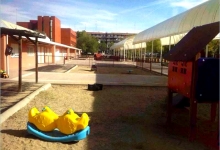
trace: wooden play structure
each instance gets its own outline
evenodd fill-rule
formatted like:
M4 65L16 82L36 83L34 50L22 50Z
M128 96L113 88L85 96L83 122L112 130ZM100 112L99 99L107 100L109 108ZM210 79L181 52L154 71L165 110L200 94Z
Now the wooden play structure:
M182 39L182 40L177 43L174 48L169 51L164 57L165 59L169 61L168 70L168 99L167 118L167 122L171 124L173 94L176 93L180 94L189 99L190 106L189 109L190 124L189 137L190 140L194 140L196 137L196 131L197 103L204 103L211 104L211 112L210 110L211 121L215 121L216 117L216 115L219 99L219 58L207 58L203 56L203 52L206 46L219 32L219 22L213 23L201 26L195 27L188 32Z

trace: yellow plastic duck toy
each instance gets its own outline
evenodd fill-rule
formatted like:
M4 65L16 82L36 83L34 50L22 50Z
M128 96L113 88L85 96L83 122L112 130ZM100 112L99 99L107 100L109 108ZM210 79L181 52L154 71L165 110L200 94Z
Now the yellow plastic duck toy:
M55 113L47 106L43 108L42 112L39 112L37 108L35 107L30 110L28 116L28 120L29 122L34 124L39 130L44 131L51 131L55 129L56 127L56 123L55 121L60 117Z
M76 113L73 113L75 112L71 109L67 110L62 116L58 116L60 117L56 120L57 127L59 130L61 132L65 134L72 134L77 131L81 130L87 127L89 122L89 118L87 114L85 113L84 112L80 118Z

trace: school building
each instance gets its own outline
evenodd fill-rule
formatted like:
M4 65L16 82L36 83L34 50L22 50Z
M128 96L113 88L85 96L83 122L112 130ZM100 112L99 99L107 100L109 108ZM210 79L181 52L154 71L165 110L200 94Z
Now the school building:
M37 20L31 20L28 22L17 22L17 24L13 24L4 20L1 20L1 29L10 29L14 30L13 35L9 34L13 32L2 34L1 32L1 36L0 40L1 44L0 65L0 69L5 70L9 75L11 70L19 70L19 48L23 49L21 53L22 63L22 69L28 69L35 68L36 59L36 55L35 44L34 45L35 38L22 35L20 40L18 39L19 35L16 35L14 31L23 31L30 32L36 34L40 34L45 36L45 38L38 38L37 55L38 60L38 64L58 64L62 63L65 59L76 58L81 55L81 49L75 48L77 40L76 32L69 28L61 28L61 23L59 19L54 16L48 17L50 16L38 16ZM5 53L7 48L12 48L12 53L6 56Z

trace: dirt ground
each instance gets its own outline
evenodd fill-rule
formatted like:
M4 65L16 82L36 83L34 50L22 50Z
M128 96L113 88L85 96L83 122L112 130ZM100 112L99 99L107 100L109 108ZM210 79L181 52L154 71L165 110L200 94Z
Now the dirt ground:
M193 142L189 142L187 137L188 129L188 111L185 109L177 109L173 119L173 126L166 126L166 101L167 91L166 87L116 86L104 86L102 91L88 91L86 85L52 85L52 87L36 96L30 103L1 124L1 150L37 150L48 150L52 149L56 150L60 149L71 150L71 149L78 150L131 150L139 149L146 150L170 150L174 149L181 150L202 150L215 149L209 145L209 146L201 142L201 138ZM26 128L28 111L33 107L37 107L40 111L45 106L49 106L59 115L63 114L68 108L73 108L79 115L85 111L90 117L90 121L91 133L87 138L76 143L68 143L50 142L44 141L28 134ZM201 105L199 108L199 130L207 129L204 134L210 136L210 133L214 134L213 130L216 128L215 123L208 131L209 123L204 124L208 116L203 110L208 105Z
M161 87L127 86L103 86L103 90L99 91L88 91L87 85L52 85L52 87L36 96L32 101L13 115L0 125L1 129L1 150L62 150L133 150L137 149L142 150L216 150L220 147L217 146L217 122L213 123L209 121L209 117L210 105L202 104L198 104L198 120L197 139L193 142L188 141L189 121L189 111L184 108L176 108L173 114L172 125L168 126L166 123L166 107L167 87ZM60 115L64 113L67 109L72 108L80 115L84 112L88 114L90 118L90 124L91 132L87 138L78 142L64 143L44 141L34 136L27 133L26 126L28 119L28 112L32 107L36 107L40 110L45 106L50 106L53 111ZM80 67L70 70L70 73L114 73L127 74L127 68L110 68L107 70L100 67L97 72L91 71L88 66ZM150 72L132 68L134 73L144 73L150 75ZM64 68L54 66L55 71L59 70L71 69L68 67ZM27 88L30 86L27 83ZM44 67L43 71L46 71Z
M139 68L133 67L135 66L123 67L112 67L114 66L108 67L102 66L98 66L96 71L91 70L91 67L89 66L76 66L75 68L71 69L69 73L80 73L97 74L119 74L136 75L158 75L158 73L155 73L148 70L143 70Z

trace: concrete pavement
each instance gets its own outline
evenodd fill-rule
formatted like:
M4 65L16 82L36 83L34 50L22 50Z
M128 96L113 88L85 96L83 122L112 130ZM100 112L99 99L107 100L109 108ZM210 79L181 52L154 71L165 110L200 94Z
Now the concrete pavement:
M38 82L41 83L62 84L89 84L98 83L106 85L133 85L154 86L166 86L167 84L167 76L153 75L140 75L112 74L91 74L71 73L61 73L43 72L39 72L38 75ZM22 81L29 82L35 82L35 73L27 73L22 76ZM18 81L18 80L17 76L16 78L8 79L11 81ZM6 81L7 79L6 80L2 79L0 79Z

